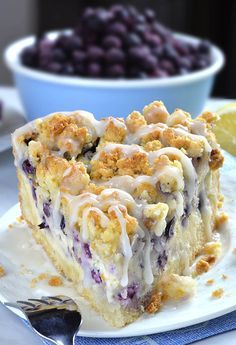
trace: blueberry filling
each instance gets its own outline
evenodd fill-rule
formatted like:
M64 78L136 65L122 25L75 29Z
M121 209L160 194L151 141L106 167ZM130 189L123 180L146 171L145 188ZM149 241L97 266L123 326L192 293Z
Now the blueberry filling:
M46 217L50 217L51 213L50 208L50 202L52 200L50 200L47 202L43 203L43 211L46 216Z
M191 209L189 204L186 204L184 208L184 212L182 216L181 217L181 224L184 228L187 225L189 216L190 216L191 212L190 213Z
M32 165L28 159L27 159L25 160L24 160L22 164L22 168L26 175L30 174L31 175L35 174L36 169Z
M103 282L102 281L99 271L99 270L92 269L91 271L91 275L95 282L99 284Z
M163 270L167 262L167 258L168 259L166 251L164 249L163 253L158 256L157 260L158 266L161 267L159 268Z
M198 208L201 213L204 203L203 193L200 193L199 196Z
M41 223L37 226L41 229L48 228L49 230L49 227L46 221L45 216L43 216L43 220L42 223Z
M91 260L92 256L89 245L88 243L84 243L83 247L84 249L85 255L89 260L90 258Z
M83 147L81 154L85 156L87 159L91 160L92 157L95 152L100 140L100 138L98 138L92 143L88 144Z
M117 295L119 300L121 301L132 300L135 296L137 292L138 288L138 284L134 283L130 285L126 288L128 289L124 289Z
M32 138L26 138L25 140L24 138L24 142L28 147L29 142L33 140Z
M37 202L36 188L33 186L32 187L32 194L35 201Z
M66 151L63 155L64 158L69 161L70 159L71 161L71 155L67 152Z
M64 215L62 215L60 223L60 227L62 231L63 230L65 229L65 219Z
M164 236L167 238L165 239L170 239L172 237L174 233L175 217L173 217L167 224L165 229Z

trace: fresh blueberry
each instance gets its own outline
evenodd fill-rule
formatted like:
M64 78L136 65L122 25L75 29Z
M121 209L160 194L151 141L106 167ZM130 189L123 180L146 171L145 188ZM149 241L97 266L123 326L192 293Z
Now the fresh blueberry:
M70 63L68 63L70 62L66 63L62 66L61 73L65 75L74 75L74 66Z
M211 46L209 41L205 40L204 40L200 42L198 46L198 51L202 54L209 54L211 49Z
M123 65L119 64L115 64L110 66L106 69L107 76L111 78L124 77L125 73L125 71Z
M75 50L72 55L72 58L74 63L78 63L78 64L82 63L86 60L87 56L87 55L84 51L80 50Z
M103 49L97 46L92 46L94 45L90 46L89 46L87 50L87 54L88 60L95 61L100 60L104 57L104 53Z
M36 46L34 45L31 46L26 48L22 51L21 56L21 60L24 65L31 67L37 67L38 63L38 50Z
M122 47L122 43L121 39L117 36L113 35L107 35L109 36L105 36L102 42L102 44L104 47L105 48L112 48L112 47L116 48L120 48Z
M117 48L111 48L106 52L105 59L107 62L112 64L119 63L123 63L125 59L125 55L122 50L121 50Z
M150 22L154 21L156 16L154 11L152 9L148 8L146 10L145 8L144 14L148 22Z
M127 29L125 25L121 22L115 22L111 24L109 28L109 33L117 35L120 37L125 37L125 36L127 33Z
M90 62L92 63L88 64L87 68L88 72L88 75L92 77L97 77L101 76L102 73L102 69L101 64L100 64L96 62Z
M139 35L134 32L130 32L132 33L129 33L125 39L125 44L129 47L134 46L138 46L142 44L142 41Z

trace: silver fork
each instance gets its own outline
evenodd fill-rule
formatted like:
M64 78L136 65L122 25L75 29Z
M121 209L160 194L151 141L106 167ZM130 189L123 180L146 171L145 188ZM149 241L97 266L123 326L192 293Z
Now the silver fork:
M3 303L12 310L17 309L23 312L24 316L30 323L34 331L45 340L49 340L52 344L59 345L73 345L75 342L75 337L82 323L82 317L75 302L71 298L61 295L57 295L59 296L45 297L41 299L29 299L25 301L18 301L15 303Z

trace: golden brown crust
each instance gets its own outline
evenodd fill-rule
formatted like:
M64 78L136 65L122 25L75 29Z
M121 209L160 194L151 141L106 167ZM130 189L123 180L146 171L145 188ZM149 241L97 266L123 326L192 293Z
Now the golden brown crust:
M214 148L211 152L210 158L209 165L212 170L214 170L218 169L223 166L224 158L221 153L219 149L217 147L215 150Z
M210 265L206 260L200 259L196 264L195 270L196 270L197 275L200 275L204 273L208 272L209 268L210 270Z
M162 293L160 292L156 292L152 294L145 307L145 311L150 314L156 313L156 312L160 310L162 303Z

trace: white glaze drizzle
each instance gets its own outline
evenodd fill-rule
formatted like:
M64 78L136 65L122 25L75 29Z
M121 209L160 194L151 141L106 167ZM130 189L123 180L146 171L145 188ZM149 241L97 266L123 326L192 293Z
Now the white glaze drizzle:
M152 284L154 278L153 276L151 262L150 256L151 250L151 246L150 235L147 231L146 236L146 241L144 249L144 271L143 273L146 284Z
M100 217L100 225L104 228L108 225L109 221L108 217L99 209L95 207L90 207L83 210L82 219L81 229L82 231L82 237L84 241L87 241L89 237L88 234L88 223L87 218L90 212L96 212Z
M187 182L187 187L189 195L191 201L193 197L196 189L195 183L196 185L197 177L196 172L192 164L191 159L186 156L182 151L176 148L171 147L167 147L161 149L157 151L151 152L149 155L149 159L152 164L154 160L154 159L161 156L161 155L165 155L169 156L173 155L178 157L181 163L183 168L183 172L185 179Z
M128 272L129 262L132 256L132 252L129 238L126 229L126 221L122 214L122 213L119 206L111 206L108 211L109 212L114 211L120 224L121 230L121 245L124 257L123 271L121 281L121 286L125 287L126 286L128 285Z

